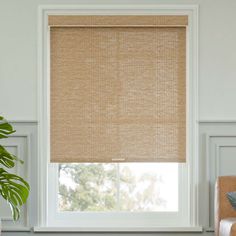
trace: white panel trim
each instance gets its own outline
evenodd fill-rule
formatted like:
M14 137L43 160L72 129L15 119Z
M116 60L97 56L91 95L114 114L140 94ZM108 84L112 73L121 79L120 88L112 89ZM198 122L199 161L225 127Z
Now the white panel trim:
M198 122L201 123L236 123L236 119L199 119Z
M165 5L161 4L139 4L115 5L108 5L104 4L96 5L86 5L40 5L38 9L39 9L39 13L45 12L56 15L61 14L76 15L76 14L80 15L83 13L86 15L91 14L104 15L102 14L108 15L112 15L116 14L125 15L129 14L130 15L134 14L147 15L157 15L156 11L162 12L164 14L168 13L173 14L173 11L176 11L175 15L185 15L187 11L198 12L199 6L196 4L188 4L184 5L180 4L176 5L168 4ZM149 11L145 13L146 9Z
M16 156L19 157L18 152L20 145L18 144L0 144L7 148L8 147L12 147L16 148ZM7 217L3 215L2 217L1 215L1 220L2 222L6 221L10 221L13 222L13 218L11 217ZM14 167L16 168L15 170L15 174L19 175L19 169L18 164ZM11 138L10 136L7 140L7 141L11 139Z
M31 231L31 227L3 227L1 230L1 232L30 232Z
M22 157L18 154L19 150L20 149L24 147L19 143L15 143L11 144L10 142L11 138L22 138L26 140L26 144L25 148L26 156L25 158L27 162L26 164L27 164L25 171L26 171L26 179L29 183L30 185L30 178L29 180L30 172L31 160L29 157L31 156L29 156L31 152L31 132L26 132L22 133L18 132L17 133L11 134L8 139L6 139L3 141L7 143L5 144L3 143L2 145L6 147L16 147L17 154L16 155L20 158ZM28 199L27 202L24 206L25 206L25 214L24 225L22 226L14 226L14 223L12 227L11 226L3 227L3 231L9 231L9 229L10 229L14 230L15 228L19 229L24 228L29 226L29 210L30 202ZM8 217L2 217L2 220L5 221L9 221L13 222L13 219ZM16 168L16 174L19 175L20 167L17 163Z
M236 138L236 133L234 132L228 132L226 133L206 133L205 136L206 153L207 171L208 191L206 193L206 199L208 199L207 204L207 215L208 213L207 219L207 223L206 228L207 226L207 231L211 232L214 231L214 226L210 224L213 219L211 219L211 210L210 206L211 206L210 197L210 182L212 178L216 179L220 172L219 160L220 156L220 148L225 147L236 147L236 142L235 140L235 144L230 143L225 140L226 141L221 141L217 143L215 143L215 150L214 154L215 154L214 158L215 162L211 164L211 161L213 153L210 152L211 139L214 138ZM214 200L215 199L211 199L213 202ZM211 165L214 164L214 167Z
M21 123L25 124L38 123L38 121L37 120L33 120L21 119L18 120L16 119L12 120L8 120L8 122L13 123L17 123L21 124Z
M221 157L220 152L221 148L232 147L236 147L236 141L235 144L230 144L225 141L226 142L221 142L219 145L219 143L215 145L216 155L216 168L215 177L218 177L220 174L220 159ZM236 134L235 137L236 139Z
M236 123L236 119L216 119L212 118L210 119L200 119L196 122L201 123ZM20 119L15 119L11 120L7 120L11 123L20 123L18 124L22 123L24 124L26 123L30 124L33 123L37 123L40 121L36 120Z

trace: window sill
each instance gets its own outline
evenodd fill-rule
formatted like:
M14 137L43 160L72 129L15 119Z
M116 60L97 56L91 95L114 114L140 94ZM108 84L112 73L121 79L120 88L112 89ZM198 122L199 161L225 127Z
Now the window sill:
M202 226L196 226L194 227L95 227L91 228L87 227L34 227L34 232L203 232L203 230Z

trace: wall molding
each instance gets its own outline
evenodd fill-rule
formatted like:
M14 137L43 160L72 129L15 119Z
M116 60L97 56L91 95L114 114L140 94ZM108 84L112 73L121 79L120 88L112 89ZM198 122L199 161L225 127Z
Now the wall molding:
M30 120L24 119L26 120L22 119L24 120L18 119L20 120L16 119L10 120L12 119L6 121L9 121L7 122L13 123L17 123L22 124L20 123L25 124L35 124L36 123L37 125L38 121L39 120Z
M228 147L235 147L236 149L236 132L232 131L233 132L205 133L205 145L206 151L205 155L206 159L206 181L208 182L206 196L205 194L207 201L207 210L208 208L207 215L208 213L207 220L207 231L211 232L214 231L214 223L213 225L214 219L213 215L214 197L213 195L214 191L214 184L216 179L220 174L220 159L221 157L220 152L221 148Z
M202 123L236 123L236 119L216 119L210 118L212 119L200 119L196 121L201 124ZM19 123L28 124L36 124L34 123L38 124L39 122L38 120L34 120L22 119L9 119L11 120L7 120L11 123L17 123L21 124Z
M0 142L2 145L10 148L14 148L14 152L19 158L24 160L26 164L22 165L18 164L13 171L13 173L16 171L29 182L31 188L29 197L27 201L26 205L23 206L21 218L17 222L13 222L10 218L10 215L6 205L3 208L3 215L10 219L6 221L3 220L1 232L31 232L31 227L35 225L37 221L37 214L38 210L36 206L37 201L38 197L37 188L37 148L37 122L30 120L19 120L15 119L10 121L16 131L7 139L1 139Z
M236 119L200 119L196 122L200 124L203 123L236 123ZM8 120L10 123L29 124L37 124L40 122L37 120L26 120L28 119L23 120L19 119L20 120L16 119L13 119L11 120L12 119Z
M198 123L236 123L236 119L200 119L199 118Z
M8 139L5 139L1 140L1 144L5 147L12 147L16 148L16 154L20 159L24 160L25 164L21 169L19 165L17 162L14 169L16 174L22 176L23 172L24 174L23 178L24 177L30 184L30 174L31 160L30 156L32 155L31 142L32 142L31 137L32 133L30 131L26 131L22 132L18 131L20 132L13 133ZM16 229L21 229L29 226L29 212L30 200L28 200L26 204L24 206L21 217L21 222L20 220L16 225L11 217L2 217L2 221L5 222L7 221L12 223L6 225L5 227L3 224L3 231L15 230Z

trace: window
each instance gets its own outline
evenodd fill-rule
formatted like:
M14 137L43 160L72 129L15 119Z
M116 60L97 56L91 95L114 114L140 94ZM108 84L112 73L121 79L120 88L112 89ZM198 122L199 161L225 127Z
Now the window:
M77 163L75 164L60 164L58 173L59 177L58 207L58 211L63 212L69 211L72 212L103 212L107 211L112 212L122 211L135 212L178 212L178 164L174 163L162 163L158 164L142 163L127 164L117 163L106 164L96 163Z
M45 174L41 180L42 196L40 226L65 226L91 229L149 227L192 226L197 224L195 208L197 200L195 196L195 173L192 166L196 152L197 128L194 120L196 116L195 99L188 94L197 92L189 70L193 70L193 60L190 53L194 52L192 42L187 40L193 36L192 26L195 21L194 7L184 11L175 10L171 13L158 15L158 9L155 15L149 16L151 9L139 13L123 15L117 10L110 17L100 11L99 17L90 10L90 17L83 14L64 14L60 10L58 15L50 11L43 11L45 44L44 51L48 55L43 62L42 68L46 69L42 86L45 96L43 97L42 130L40 141L43 148L40 165L41 173ZM159 73L158 77L164 79L157 82L154 78ZM79 82L83 85L79 89L75 86ZM114 98L114 105L107 102ZM95 78L110 78L103 81ZM84 99L77 97L83 93ZM49 23L51 30L46 31ZM63 83L71 79L72 83ZM78 50L73 46L80 45ZM86 77L93 80L82 80ZM92 121L88 126L87 120ZM87 56L81 57L85 52ZM156 27L159 23L162 27Z
M82 228L87 227L95 228L126 227L138 227L143 226L147 227L180 226L184 226L188 225L188 207L188 199L187 168L185 164L169 163L112 163L108 164L104 163L65 163L61 164L49 164L49 181L50 185L49 198L49 202L54 203L48 207L48 226L55 226L65 225L69 227L78 227Z

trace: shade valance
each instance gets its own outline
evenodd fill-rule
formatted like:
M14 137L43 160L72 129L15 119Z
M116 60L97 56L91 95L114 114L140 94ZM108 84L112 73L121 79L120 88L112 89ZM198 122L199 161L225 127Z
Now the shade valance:
M50 27L73 27L71 26L80 27L136 27L134 26L141 27L169 27L167 26L176 27L184 27L188 25L188 16L183 15L177 16L169 15L171 16L165 15L125 15L106 15L102 16L86 15L73 15L75 16L67 15L56 15L48 17L48 23Z

